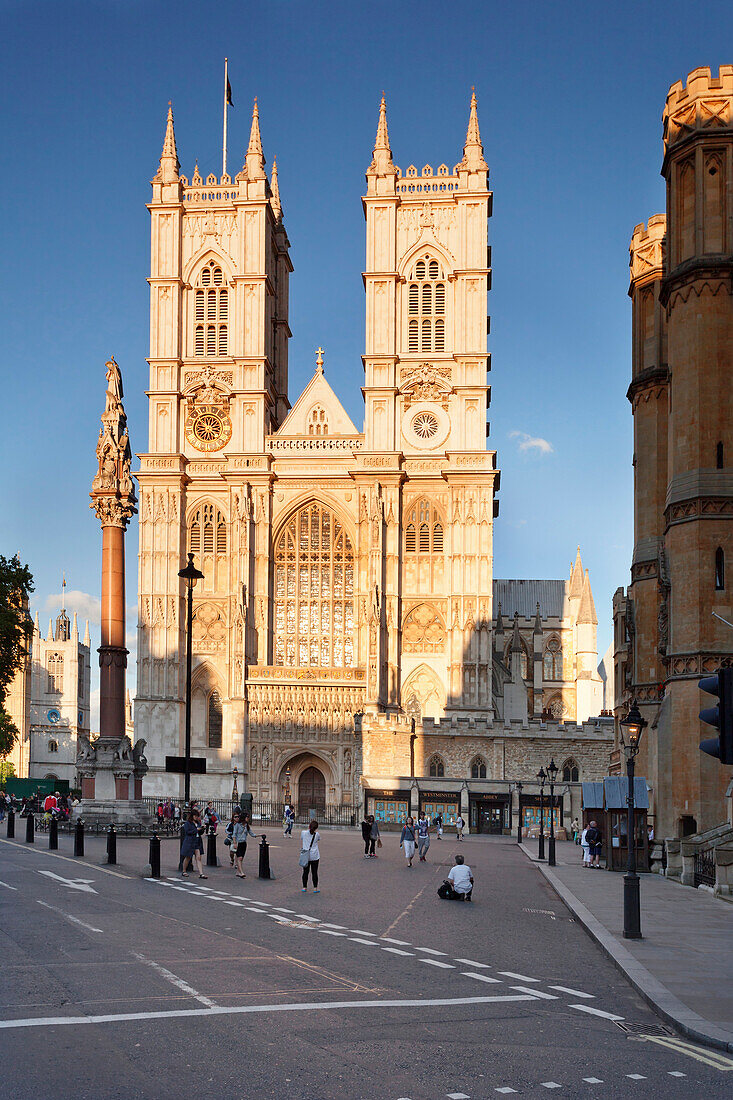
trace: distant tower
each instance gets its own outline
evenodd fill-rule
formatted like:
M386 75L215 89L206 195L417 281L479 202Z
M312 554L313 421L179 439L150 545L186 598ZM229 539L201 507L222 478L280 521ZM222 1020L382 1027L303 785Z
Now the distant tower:
M698 750L703 731L697 716L703 702L696 680L733 659L733 634L712 612L730 619L733 545L733 214L733 66L722 66L717 79L704 67L670 88L664 112L664 157L662 172L667 184L667 212L634 229L631 245L631 294L633 305L633 370L629 396L634 414L635 542L628 604L620 591L615 596L617 665L625 669L625 678L617 686L617 704L636 696L650 724L644 767L652 785L657 836L683 835L718 824L724 817L723 795L731 772Z

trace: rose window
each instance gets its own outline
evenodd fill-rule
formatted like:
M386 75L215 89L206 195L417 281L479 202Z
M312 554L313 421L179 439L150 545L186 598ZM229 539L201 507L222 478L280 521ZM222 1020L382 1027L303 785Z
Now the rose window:
M433 413L425 411L417 414L412 421L412 427L414 432L420 439L427 440L435 436L439 427L437 418Z
M194 428L194 434L202 443L209 443L218 440L222 432L222 424L220 418L214 414L206 413L199 416L196 421Z

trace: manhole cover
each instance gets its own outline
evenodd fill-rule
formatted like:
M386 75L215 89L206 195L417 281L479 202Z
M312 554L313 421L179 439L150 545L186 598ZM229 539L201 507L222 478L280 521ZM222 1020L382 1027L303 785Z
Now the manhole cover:
M628 1021L616 1022L621 1031L633 1038L642 1038L648 1036L669 1036L675 1034L672 1030L661 1025L629 1022Z

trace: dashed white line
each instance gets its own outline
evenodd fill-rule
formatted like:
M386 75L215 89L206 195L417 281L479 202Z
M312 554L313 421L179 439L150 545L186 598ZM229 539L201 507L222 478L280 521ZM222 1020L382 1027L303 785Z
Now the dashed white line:
M544 1088L550 1089L554 1089L563 1087L561 1085L553 1081L549 1081L541 1083Z
M582 1012L613 1021L621 1021L625 1017L603 1011L584 1004L572 1004L567 1006Z
M554 994L550 994L533 988L520 985L516 985L509 987L517 991L530 994L534 997L539 999L554 1000L560 999Z
M471 978L477 980L487 983L502 984L500 980L489 976L471 972L462 972L462 976L466 976Z
M455 961L463 964L482 969L490 969L491 967L487 964L473 960L464 958L456 958Z
M18 888L15 887L8 884L4 882L0 881L0 886L2 886L12 891L13 891L17 892Z
M376 942L370 940L366 940L362 938L352 936L348 938L353 942L355 942L371 946L380 947Z
M386 942L398 945L399 946L412 946L409 942L396 939L385 936L379 937Z
M686 1074L680 1071L668 1071L668 1075L676 1077L686 1077Z
M448 953L424 947L416 947L416 950L419 951L436 956L446 956L446 958Z
M89 931L97 933L103 933L104 930L94 927L54 906L48 904L36 898L38 904L61 915L66 919L73 923L82 927Z
M638 1081L648 1079L644 1075L636 1074L626 1074L626 1077L633 1080Z
M511 978L525 982L536 983L540 980L515 972L499 971L498 973L505 977Z
M351 929L349 930L359 935L364 936L376 937L375 933L359 929Z
M603 1083L604 1080L593 1077L586 1077L582 1080L587 1083L596 1084Z
M495 1088L496 1093L505 1094L515 1094L517 1091L510 1087L499 1087Z
M292 914L295 912L294 911L284 907L272 907L277 911L283 913ZM330 926L333 927L335 926Z
M421 958L419 961L425 964L430 965L441 968L448 969L455 969L455 965L442 962L439 960L427 959Z
M306 921L314 923L319 923L317 918L315 918L309 915L300 913L296 913L295 916Z
M460 1093L453 1093L447 1094L447 1100L470 1100L469 1094Z
M405 951L398 948L386 947L382 948L383 951L395 954L399 956L414 957L414 953Z
M594 995L589 994L572 988L559 985L551 985L549 988L577 997L590 999L594 999Z
M172 984L183 992L191 996L209 1009L214 1009L218 1008L215 1002L205 996L197 991L184 980L174 974L166 968L142 955L132 952L133 956L153 969Z

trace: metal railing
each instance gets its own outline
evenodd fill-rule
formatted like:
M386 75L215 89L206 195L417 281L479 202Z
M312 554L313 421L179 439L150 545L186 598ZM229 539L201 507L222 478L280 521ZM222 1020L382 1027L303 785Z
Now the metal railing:
M702 885L715 886L716 877L715 862L715 850L712 846L696 850L694 857L694 883L695 887Z
M231 817L232 808L239 804L229 799L219 799L199 798L194 791L192 801L196 801L200 809L204 809L210 800L214 809L220 820L227 821ZM165 806L168 798L156 798L147 796L142 799L146 812L157 816L157 808L161 803ZM184 799L171 799L172 803L180 808L183 815L185 804ZM164 817L164 821L169 819Z
M180 830L180 823L172 820L165 821L151 825L140 823L125 823L115 824L115 831L119 837L147 837L156 834L162 838L179 836ZM75 834L76 824L80 818L83 822L85 835L90 836L106 835L109 829L110 823L85 821L82 814L81 818L77 816L70 821L58 821L57 825L59 834ZM48 833L50 820L46 815L35 815L35 833Z

